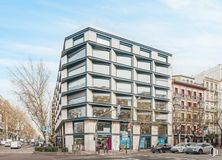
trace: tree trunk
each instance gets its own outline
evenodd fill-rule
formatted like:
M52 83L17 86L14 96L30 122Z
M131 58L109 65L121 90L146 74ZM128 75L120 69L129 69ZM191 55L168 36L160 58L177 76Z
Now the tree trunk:
M221 134L220 139L220 149L222 146L222 127L220 130Z

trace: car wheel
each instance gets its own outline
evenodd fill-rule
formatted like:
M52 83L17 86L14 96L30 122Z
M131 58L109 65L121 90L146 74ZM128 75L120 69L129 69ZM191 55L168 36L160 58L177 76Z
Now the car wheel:
M201 148L198 153L201 154L203 154L203 150Z
M213 154L213 149L211 149L211 154Z
M186 154L189 154L187 151Z

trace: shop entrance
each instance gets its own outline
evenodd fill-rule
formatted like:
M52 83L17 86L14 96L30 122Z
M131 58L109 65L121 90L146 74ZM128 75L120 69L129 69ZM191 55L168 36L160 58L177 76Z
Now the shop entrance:
M98 135L97 144L97 146L100 146L100 149L105 150L109 150L107 151L111 150L111 136L109 135Z
M151 137L149 136L141 136L140 141L140 149L147 149L151 147Z

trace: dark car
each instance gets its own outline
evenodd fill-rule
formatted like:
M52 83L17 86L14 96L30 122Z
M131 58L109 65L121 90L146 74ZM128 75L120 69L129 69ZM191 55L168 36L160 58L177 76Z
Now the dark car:
M153 153L158 152L160 153L163 152L161 153L170 152L171 146L172 145L166 144L160 144L156 145L156 146L151 148L151 152Z

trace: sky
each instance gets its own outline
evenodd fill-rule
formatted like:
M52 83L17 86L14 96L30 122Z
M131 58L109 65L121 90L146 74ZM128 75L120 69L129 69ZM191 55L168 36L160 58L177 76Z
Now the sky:
M63 45L64 38L69 35L88 26L94 27L152 47L166 51L173 54L173 74L194 75L202 71L221 63L222 57L222 1L218 0L121 0L26 0L8 0L6 1L0 1L0 95L1 95L15 104L17 103L15 97L12 93L13 87L10 82L11 78L8 70L13 68L15 65L26 62L30 59L37 61L42 60L51 71L50 85L51 91L54 88L56 81L60 56Z

